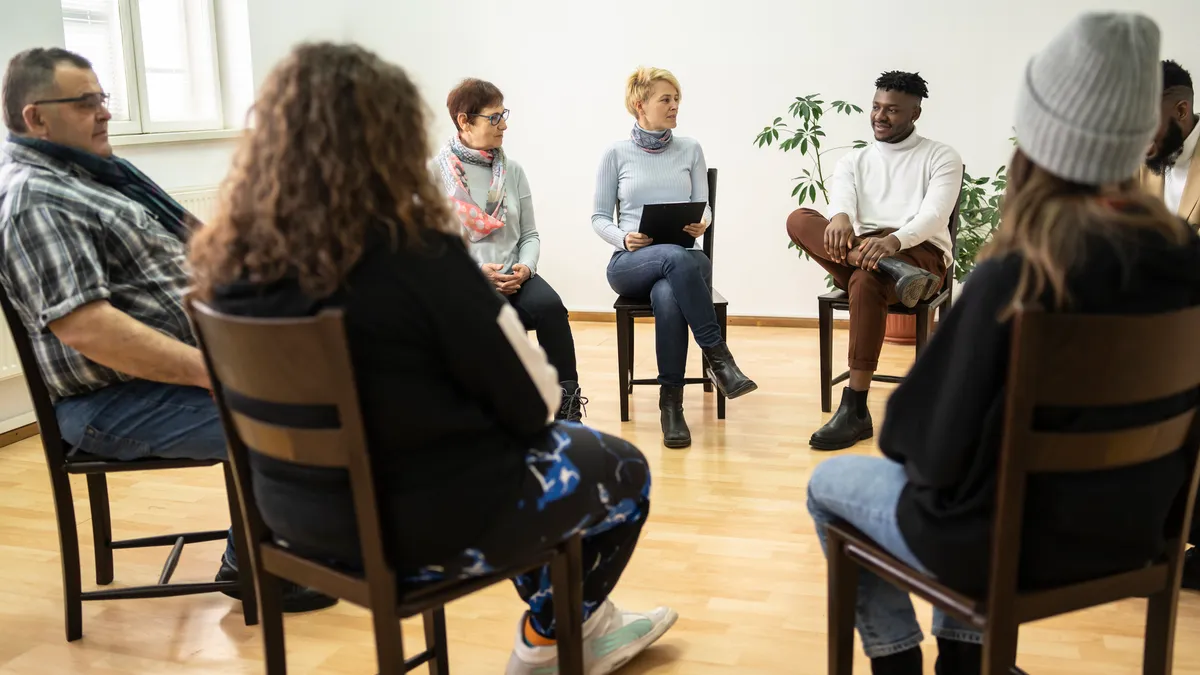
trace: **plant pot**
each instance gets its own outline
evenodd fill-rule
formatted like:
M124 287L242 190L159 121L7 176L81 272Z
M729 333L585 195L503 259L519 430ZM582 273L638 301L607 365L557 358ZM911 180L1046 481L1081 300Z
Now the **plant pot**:
M916 317L912 315L889 314L886 319L885 330L885 342L900 345L914 345L916 334Z

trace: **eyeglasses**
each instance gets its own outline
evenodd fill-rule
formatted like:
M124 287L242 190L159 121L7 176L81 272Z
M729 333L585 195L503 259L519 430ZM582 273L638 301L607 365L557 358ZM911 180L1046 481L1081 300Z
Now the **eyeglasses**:
M510 114L510 110L506 109L501 112L490 115L474 114L468 115L471 117L482 117L488 120L492 126L497 126L500 122L508 119Z
M34 105L63 104L75 104L80 108L84 110L94 111L98 110L102 107L107 107L111 97L109 93L96 93L94 92L75 97L67 98L38 100L33 102Z

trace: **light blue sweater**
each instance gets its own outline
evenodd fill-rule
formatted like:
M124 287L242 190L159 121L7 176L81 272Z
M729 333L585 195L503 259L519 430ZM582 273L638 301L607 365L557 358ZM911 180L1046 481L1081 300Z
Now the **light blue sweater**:
M540 255L540 236L536 227L530 186L522 167L510 158L506 157L506 172L507 213L505 226L480 240L469 244L469 254L479 264L497 263L503 265L501 273L510 275L513 265L520 263L529 267L532 274L536 274ZM491 168L463 162L468 190L477 204L485 206L491 179Z
M707 169L701 145L694 139L675 136L665 150L657 154L646 152L629 139L614 144L603 154L597 176L592 227L599 236L618 250L625 250L624 237L628 233L637 231L644 204L708 200ZM706 206L704 220L711 223L711 211ZM701 248L703 239L698 237L695 248Z

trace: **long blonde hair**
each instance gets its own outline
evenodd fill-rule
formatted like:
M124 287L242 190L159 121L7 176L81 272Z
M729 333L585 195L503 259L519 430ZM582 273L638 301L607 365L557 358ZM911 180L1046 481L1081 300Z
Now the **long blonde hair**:
M989 244L981 251L978 259L1001 258L1014 253L1021 257L1021 275L1011 303L1002 313L1001 319L1009 318L1021 310L1037 306L1049 290L1051 309L1062 310L1071 302L1066 280L1070 272L1083 264L1088 237L1098 236L1115 243L1141 230L1157 231L1170 242L1183 246L1191 234L1188 226L1170 213L1161 200L1142 191L1133 179L1115 186L1102 187L1073 183L1054 176L1036 164L1018 148L1010 164L1000 226Z
M302 289L316 299L334 293L363 254L370 226L385 226L393 244L420 247L428 231L459 232L446 200L427 169L428 146L425 109L416 87L403 70L359 46L322 43L300 45L275 68L266 80L252 111L256 125L244 138L223 188L215 219L194 236L190 254L194 285L201 297L210 298L214 287L243 279L264 284L294 273Z

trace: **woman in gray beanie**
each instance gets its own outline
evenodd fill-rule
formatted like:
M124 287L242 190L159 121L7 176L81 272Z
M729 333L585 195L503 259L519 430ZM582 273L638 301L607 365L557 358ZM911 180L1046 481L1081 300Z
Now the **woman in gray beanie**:
M1139 192L1133 181L1157 127L1161 86L1158 27L1149 19L1137 14L1091 13L1073 20L1025 69L1016 110L1017 151L1011 162L1001 227L966 284L964 293L902 384L891 397L879 443L885 457L837 456L816 467L809 484L809 509L824 544L824 526L837 520L857 527L898 558L962 592L980 598L986 583L1012 316L1022 308L1106 314L1160 313L1200 304L1200 240L1156 199ZM1163 526L1187 474L1185 458L1177 452L1145 465L1099 473L1040 477L1028 485L1025 510L1028 514L1021 551L1021 585L1030 587L1066 584L1141 567L1164 552ZM921 633L907 594L868 573L860 574L856 620L874 674L921 674ZM1196 392L1130 409L1060 411L1042 421L1047 430L1089 431L1112 425L1133 426L1171 418L1196 405ZM938 674L979 673L982 650L980 633L935 610L933 631L939 643Z

